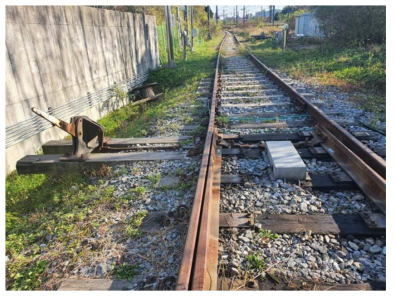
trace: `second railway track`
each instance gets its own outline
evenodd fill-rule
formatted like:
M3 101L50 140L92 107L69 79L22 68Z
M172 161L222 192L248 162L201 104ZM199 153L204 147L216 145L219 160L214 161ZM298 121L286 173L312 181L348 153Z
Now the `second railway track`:
M177 289L182 290L263 290L267 289L348 290L385 289L386 262L385 225L386 200L385 161L360 141L375 138L375 132L354 127L359 125L324 107L322 101L307 100L312 94L300 94L252 55L240 54L238 41L232 34L226 33L218 57L211 104L210 119L198 184ZM267 153L267 141L291 141L307 168L306 178L295 181L274 177L272 165Z

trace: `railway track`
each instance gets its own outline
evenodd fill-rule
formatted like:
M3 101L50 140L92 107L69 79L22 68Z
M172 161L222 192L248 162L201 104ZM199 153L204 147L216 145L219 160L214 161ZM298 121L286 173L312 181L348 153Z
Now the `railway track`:
M385 286L385 224L386 200L385 161L363 143L377 137L374 131L359 127L357 123L325 108L324 102L313 99L314 95L300 93L284 81L251 54L247 55L239 53L239 42L233 34L227 33L220 46L210 109L210 119L186 244L177 285L177 290L281 290L294 289L317 290L382 290ZM295 162L284 154L293 151L307 169L307 173L300 172ZM281 173L284 163L293 165L289 171ZM288 141L284 147L276 148L277 143ZM306 178L293 178L293 174L306 176Z
M315 96L308 93L299 93L252 55L240 54L238 40L227 32L219 47L214 80L202 80L197 92L202 93L195 106L188 103L174 108L174 114L185 109L195 125L184 124L178 116L168 121L167 125L175 124L179 133L161 134L148 138L123 138L108 140L109 146L102 154L94 150L85 162L61 161L62 156L73 149L72 141L50 141L43 146L44 156L26 156L17 163L18 172L27 174L100 169L103 163L122 167L120 171L129 171L115 187L120 194L139 183L149 186L150 167L162 175L159 185L170 188L197 174L196 192L192 195L193 188L188 189L188 197L169 199L163 205L161 189L155 186L150 192L151 197L131 204L137 209L150 211L140 228L147 234L127 244L132 259L138 250L137 262L148 276L132 287L128 283L100 280L102 289L165 289L190 290L340 289L357 290L380 289L385 288L385 160L385 148L372 147L371 151L363 142L376 140L377 134L326 108L323 101L305 99ZM288 148L293 148L308 172L298 179L277 177L273 157L268 154L270 143L289 141ZM91 289L97 286L96 280L64 280L61 290ZM203 127L204 110L198 101L209 108L209 118L203 150L198 147L201 141L199 137L191 137L190 132ZM150 262L158 261L158 271L164 272L166 276L154 279ZM150 241L159 248L146 257L143 247ZM176 166L191 171L180 179L174 175L177 170ZM171 263L160 253L166 246L175 249L168 253ZM172 245L171 237L186 243L181 254L182 244ZM178 279L169 271L179 264ZM142 172L139 177L134 176L135 166Z

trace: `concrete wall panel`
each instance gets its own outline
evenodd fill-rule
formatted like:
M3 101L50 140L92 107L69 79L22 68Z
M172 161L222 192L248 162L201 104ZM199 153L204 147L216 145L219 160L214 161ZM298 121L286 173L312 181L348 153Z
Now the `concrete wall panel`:
M6 6L6 127L20 123L32 117L31 106L46 110L50 108L58 108L75 99L83 97L89 92L93 94L98 91L131 78L142 76L150 68L155 68L159 65L155 17L145 16L145 24L142 15L105 10L79 6ZM36 153L43 143L49 140L62 138L67 134L56 128L51 128L14 145L6 150L6 173L15 169L16 161L25 155ZM111 111L127 103L113 99L82 112L96 121ZM143 31L146 25L147 34Z

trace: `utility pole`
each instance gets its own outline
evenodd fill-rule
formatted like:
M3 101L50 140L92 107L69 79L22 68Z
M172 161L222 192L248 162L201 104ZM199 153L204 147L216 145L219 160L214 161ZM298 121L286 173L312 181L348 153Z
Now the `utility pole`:
M273 6L269 5L269 19L268 17L269 24L270 26L271 21L272 7Z
M236 28L238 24L238 9L236 4Z
M176 67L176 65L174 59L173 42L172 33L171 20L170 22L171 15L171 11L170 6L165 6L165 13L166 23L167 35L168 55L168 68L172 68Z
M182 30L181 23L180 14L179 7L177 7L177 20L178 22L179 36L183 35L182 34ZM182 41L180 37L180 47L182 47Z
M210 6L207 6L207 10L208 24L208 38L209 40L212 39L210 29Z
M188 22L187 21L187 6L184 6L184 21Z
M226 17L225 13L225 9L223 9L223 17L224 19L223 22L225 26L225 21Z
M185 6L184 16L185 22L185 31L188 33L186 34L190 33L188 31L189 24L188 23L188 6Z
M236 10L234 7L234 22L235 20L234 24L237 25L236 20Z
M245 23L246 19L245 20L246 16L245 11L245 6L243 6L243 24L245 27Z
M218 5L216 5L216 24L218 24L218 17L219 19L218 12Z
M261 21L263 21L263 10L261 5L261 11L260 15L261 17Z
M273 6L273 13L272 24L274 27L275 10L275 6L273 4L272 8Z
M190 6L191 16L191 52L195 51L194 50L194 44L193 40L194 42L193 31L193 6Z

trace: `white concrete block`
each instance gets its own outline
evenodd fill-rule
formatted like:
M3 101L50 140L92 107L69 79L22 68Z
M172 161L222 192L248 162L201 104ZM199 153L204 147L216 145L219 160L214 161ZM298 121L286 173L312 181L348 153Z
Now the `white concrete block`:
M291 180L305 180L306 176L306 166L305 164L296 150L291 141L267 141L266 144L267 153L268 157L273 169L274 177L277 178Z

